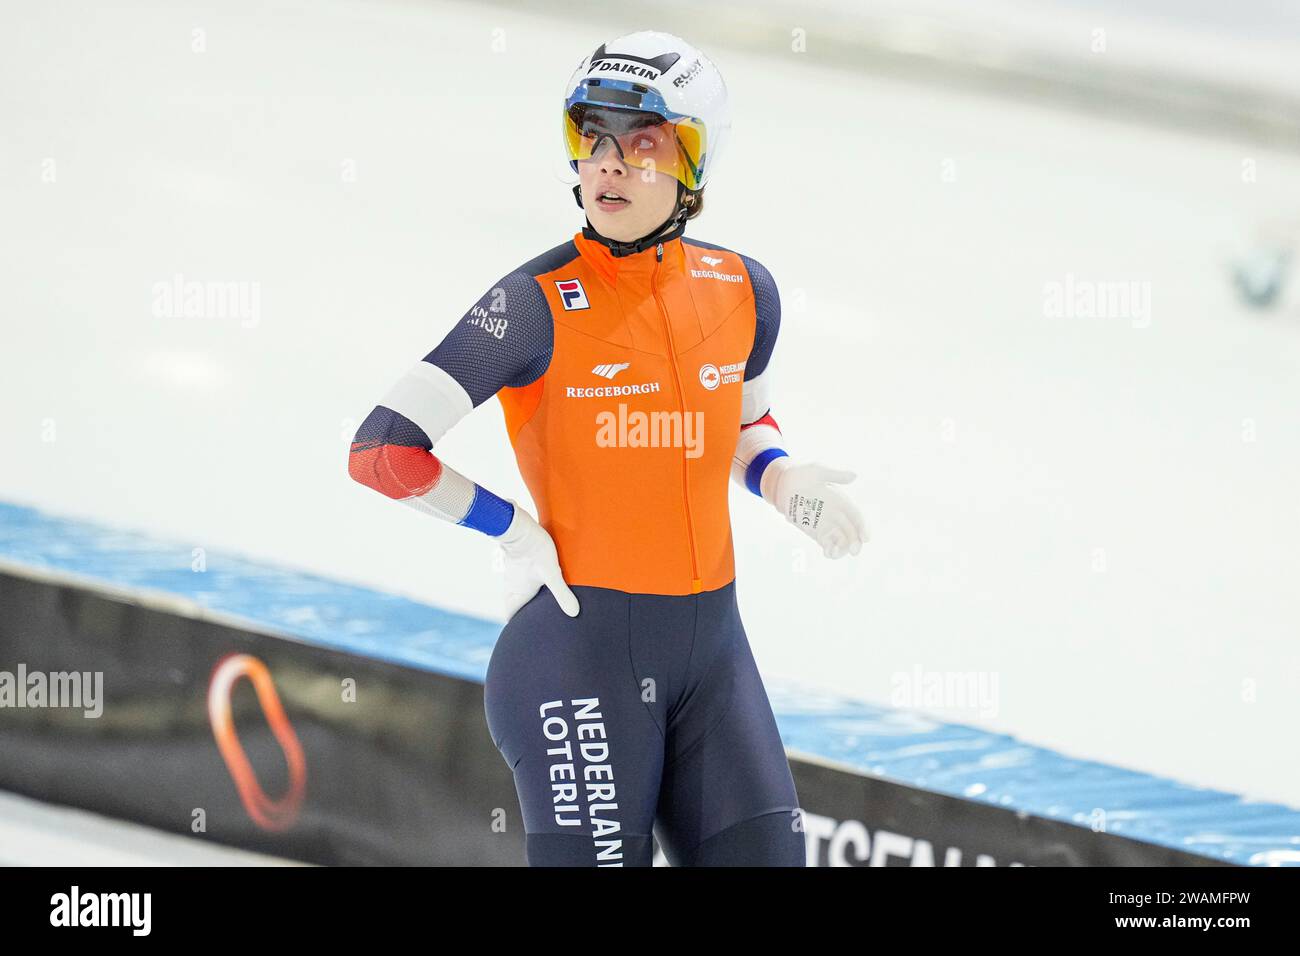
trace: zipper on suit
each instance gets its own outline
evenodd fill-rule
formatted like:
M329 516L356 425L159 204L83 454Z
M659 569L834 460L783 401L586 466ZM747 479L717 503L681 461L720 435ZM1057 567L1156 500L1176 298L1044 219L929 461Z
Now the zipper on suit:
M662 317L669 347L670 364L677 393L683 440L687 424L686 416L688 412L677 362L677 356L669 319L658 289L658 276L663 257L663 242L656 244L656 262L651 281L652 294ZM702 589L689 494L688 458L683 444L682 453L682 488L692 573L692 593L699 593Z

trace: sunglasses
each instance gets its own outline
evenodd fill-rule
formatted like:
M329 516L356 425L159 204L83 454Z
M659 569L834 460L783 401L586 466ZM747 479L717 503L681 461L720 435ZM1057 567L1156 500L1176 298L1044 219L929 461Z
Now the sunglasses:
M623 162L630 166L671 175L692 190L698 189L705 144L704 126L689 116L672 120L656 113L638 110L617 109L580 102L569 106L564 113L564 134L570 160L576 162L588 160L605 148L605 140L613 141Z

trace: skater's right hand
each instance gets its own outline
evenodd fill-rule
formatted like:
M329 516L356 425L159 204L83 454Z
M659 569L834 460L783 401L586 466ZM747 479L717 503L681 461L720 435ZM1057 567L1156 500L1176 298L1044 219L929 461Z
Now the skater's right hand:
M511 500L514 510L514 516L508 528L498 539L505 553L506 609L508 619L533 597L541 586L549 588L560 607L567 616L576 617L580 611L577 599L564 580L553 540L544 528L517 503Z

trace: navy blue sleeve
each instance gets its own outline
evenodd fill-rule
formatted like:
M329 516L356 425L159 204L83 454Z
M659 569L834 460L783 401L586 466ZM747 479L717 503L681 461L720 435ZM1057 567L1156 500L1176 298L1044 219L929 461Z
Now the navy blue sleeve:
M527 271L517 270L505 276L474 305L424 360L444 370L465 389L476 408L504 387L519 387L530 384L542 376L549 365L553 349L553 321L549 305L538 281Z
M744 380L748 381L756 377L766 369L776 342L780 324L781 308L779 294L775 283L766 267L752 258L740 255L749 275L755 301L756 321L755 340L745 368Z

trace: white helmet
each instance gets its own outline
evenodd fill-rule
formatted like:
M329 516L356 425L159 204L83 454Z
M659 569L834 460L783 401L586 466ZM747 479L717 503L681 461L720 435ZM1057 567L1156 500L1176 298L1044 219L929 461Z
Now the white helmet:
M700 51L675 35L654 31L639 31L605 43L580 63L565 89L564 130L565 158L576 172L578 160L589 158L605 137L613 138L628 164L672 174L689 192L698 192L708 183L731 125L726 86L715 64Z

